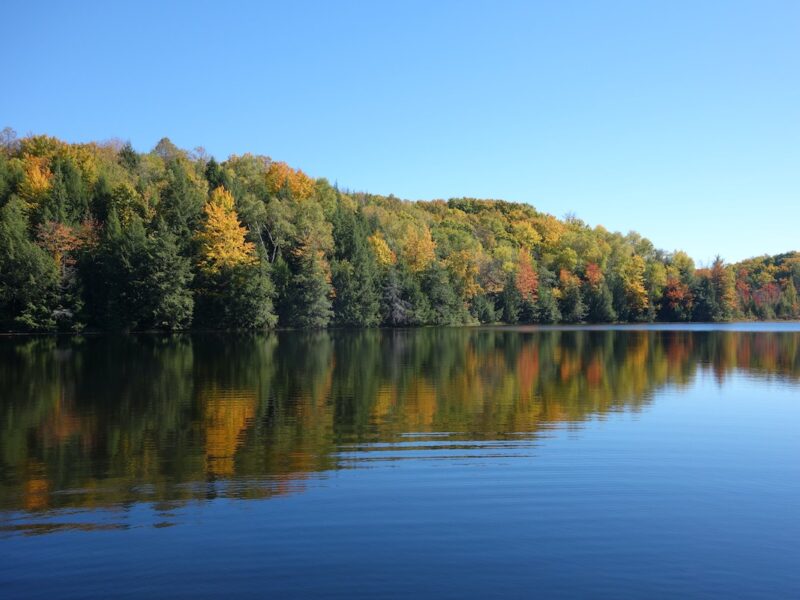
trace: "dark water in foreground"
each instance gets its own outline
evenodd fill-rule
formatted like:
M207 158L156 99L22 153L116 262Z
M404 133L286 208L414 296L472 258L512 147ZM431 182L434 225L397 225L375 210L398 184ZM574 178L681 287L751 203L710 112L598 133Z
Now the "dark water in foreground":
M4 597L349 597L800 597L800 326L764 326L588 330L464 329L228 335L99 337L81 339L0 339L0 595Z

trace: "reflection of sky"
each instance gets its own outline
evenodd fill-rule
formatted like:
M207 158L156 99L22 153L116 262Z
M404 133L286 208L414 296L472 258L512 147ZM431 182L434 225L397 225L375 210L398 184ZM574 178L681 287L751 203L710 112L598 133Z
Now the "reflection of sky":
M739 597L760 593L790 598L800 587L796 541L800 528L795 511L800 495L800 454L798 386L733 375L721 385L709 374L700 374L690 387L659 391L645 411L610 413L575 426L561 425L541 437L502 441L451 442L448 436L413 436L403 441L341 448L341 457L355 466L310 478L302 494L275 497L267 502L219 498L172 505L140 502L122 508L68 511L33 517L16 514L5 521L36 535L51 526L56 535L0 538L9 550L0 568L0 577L12 593L27 589L100 596L108 581L131 595L171 596L181 590L195 595L240 594L381 596L389 584L397 593L485 597L502 589L507 594L535 589L546 596L567 588L579 596L655 595L692 596L699 590Z

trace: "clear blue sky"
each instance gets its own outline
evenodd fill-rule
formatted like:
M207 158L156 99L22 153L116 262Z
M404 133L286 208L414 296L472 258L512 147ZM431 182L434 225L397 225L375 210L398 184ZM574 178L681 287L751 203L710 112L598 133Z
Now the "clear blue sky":
M183 148L202 146L218 158L247 151L269 155L349 188L415 199L445 198L463 195L523 201L561 217L569 211L588 222L623 231L636 229L664 249L682 248L703 263L718 253L730 260L800 248L800 1L554 2L201 2L53 3L8 1L3 2L3 88L0 92L0 127L9 125L21 133L48 133L74 142L120 137L147 151L164 135Z

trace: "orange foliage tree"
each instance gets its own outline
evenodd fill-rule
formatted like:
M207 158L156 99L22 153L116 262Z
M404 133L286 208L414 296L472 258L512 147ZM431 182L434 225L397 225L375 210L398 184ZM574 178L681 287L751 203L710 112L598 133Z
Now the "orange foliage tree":
M286 186L289 190L294 198L301 200L310 197L314 189L314 180L312 179L302 171L294 169L284 162L272 162L269 167L266 173L266 180L267 186L272 194L276 194Z
M519 259L515 283L518 290L523 300L530 302L534 302L537 298L538 292L538 275L532 261L529 253L525 250L520 250L519 255Z

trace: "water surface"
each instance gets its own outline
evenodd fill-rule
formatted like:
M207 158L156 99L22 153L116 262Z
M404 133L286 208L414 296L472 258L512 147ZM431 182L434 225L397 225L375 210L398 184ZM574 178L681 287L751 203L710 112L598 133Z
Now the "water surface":
M457 597L800 597L800 327L790 324L755 324L716 327L478 328L348 332L0 339L0 587L3 597Z

